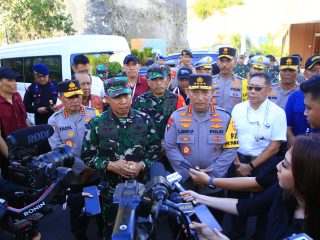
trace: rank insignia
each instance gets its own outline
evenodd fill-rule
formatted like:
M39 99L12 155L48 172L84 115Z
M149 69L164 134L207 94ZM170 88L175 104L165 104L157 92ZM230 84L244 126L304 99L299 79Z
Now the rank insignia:
M186 146L184 146L183 145L182 152L184 155L189 155L190 153L190 147Z
M187 128L191 126L191 124L186 123L182 123L179 125L185 128Z
M66 134L70 137L74 136L74 133L71 131Z
M216 104L217 101L216 98L212 98L212 104Z
M240 86L240 85L239 81L235 80L234 82L233 80L232 86L233 84L233 88L239 88Z
M185 142L189 141L191 139L188 137L182 137L181 140Z
M211 124L210 128L215 128L216 129L221 128L224 126L217 124L219 123L216 123L212 125Z
M223 139L220 137L214 137L214 141L217 142L219 142Z
M88 123L91 119L92 118L86 118L85 121L86 122Z
M186 114L186 112L182 112L184 111L180 112L181 117L182 116L185 116Z
M222 122L222 120L218 118L214 118L209 121L211 122L216 122L214 123Z

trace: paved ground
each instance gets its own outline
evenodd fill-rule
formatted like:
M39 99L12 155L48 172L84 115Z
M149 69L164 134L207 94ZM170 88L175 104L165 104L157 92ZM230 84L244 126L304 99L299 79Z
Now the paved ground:
M62 207L58 205L53 205L53 211L48 215L43 218L40 223L40 229L42 236L42 240L71 240L75 239L70 231L69 222L69 215L68 210L62 210ZM97 234L97 228L95 220L91 219L89 226L88 232L88 236L93 240L100 240ZM230 215L225 215L224 221L223 225L224 231L228 232L230 229L229 219L230 221ZM253 230L254 222L254 218L251 218L249 223L248 230L248 236L252 234ZM12 236L7 234L2 237L0 235L0 240L13 240Z

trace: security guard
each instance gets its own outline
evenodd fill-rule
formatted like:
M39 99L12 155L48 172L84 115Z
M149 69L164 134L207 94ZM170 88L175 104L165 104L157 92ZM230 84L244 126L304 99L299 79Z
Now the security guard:
M117 212L117 208L113 204L113 195L117 184L122 183L128 179L136 179L140 182L145 183L148 181L148 168L159 158L160 140L157 134L152 120L149 115L131 108L131 91L130 86L126 77L116 77L108 80L107 84L105 85L106 99L110 107L98 117L89 122L88 131L84 144L84 151L81 156L88 164L98 170L106 184L102 192L102 212L104 219L104 231L105 239L111 239L113 227Z
M76 80L66 80L58 84L60 94L59 98L65 106L52 115L49 119L48 124L51 124L55 130L53 135L49 139L49 143L52 149L63 144L68 144L72 149L73 156L80 157L83 141L86 131L86 127L91 119L100 114L99 112L93 108L81 105L83 92L78 81ZM86 240L87 218L81 214L83 206L83 203L79 202L69 202L70 216L70 224L72 233L74 234L77 240ZM82 187L99 183L99 174L92 171L92 178L72 184L70 187L70 199L77 194L82 193Z
M213 77L213 82L212 86L214 91L212 97L212 104L216 105L224 109L229 112L231 112L234 106L239 103L243 101L247 100L247 81L244 79L241 80L240 78L233 74L233 70L235 63L236 50L233 48L226 47L219 48L219 54L217 64L221 72Z
M168 121L167 128L165 135L165 146L166 154L174 170L180 173L182 176L183 185L188 189L192 189L200 193L212 196L224 196L223 189L211 189L206 186L196 186L189 177L188 171L179 164L184 161L189 163L197 169L201 169L211 176L209 183L210 185L215 177L225 177L229 167L235 159L238 145L237 135L230 114L224 110L211 104L210 99L212 95L212 76L201 74L192 74L189 79L189 93L191 101L190 105L182 108L174 112ZM217 218L222 219L222 213Z
M197 62L194 65L197 74L207 74L211 75L212 73L212 57L208 56L205 57L201 59Z
M298 57L292 56L288 57L282 57L280 61L280 79L281 77L280 83L276 84L273 85L271 93L269 95L269 100L270 100L275 103L283 109L285 110L286 104L288 100L290 94L296 90L299 89L299 86L297 82L296 83L296 78L298 73L298 69L300 61Z
M250 71L249 66L247 66L244 62L246 57L244 56L246 55L240 55L238 59L238 62L235 67L233 71L235 75L237 75L242 78L247 78L247 75L249 72Z
M34 65L32 69L35 80L32 84L28 87L24 96L24 104L27 110L27 112L35 114L35 125L42 124L47 124L49 118L53 113L55 111L54 107L57 101L58 91L57 82L49 79L50 70L46 65L39 63Z

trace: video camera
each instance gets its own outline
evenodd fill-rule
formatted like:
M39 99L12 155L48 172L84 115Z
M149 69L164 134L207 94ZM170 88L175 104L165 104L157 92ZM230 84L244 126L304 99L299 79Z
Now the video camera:
M8 147L10 164L9 169L9 179L14 183L18 185L34 189L41 189L46 187L56 179L56 169L59 167L71 167L74 161L73 155L69 146L65 145L56 148L51 152L37 156L37 145L48 139L54 132L52 126L45 124L19 130L12 133L7 137L7 143Z
M116 186L115 192L113 198L113 203L118 205L118 211L113 231L112 240L155 239L163 239L162 233L166 231L174 231L172 234L172 239L199 239L195 230L189 228L192 219L198 221L208 224L212 229L216 228L221 231L222 229L205 205L200 204L187 203L183 202L179 194L175 190L179 192L185 191L182 186L177 182L181 180L181 175L174 173L167 176L164 167L161 163L154 163L150 169L150 181L144 185L134 180L129 180ZM169 223L167 228L159 227L156 226L161 219ZM216 226L211 226L213 222ZM166 220L163 216L168 217Z

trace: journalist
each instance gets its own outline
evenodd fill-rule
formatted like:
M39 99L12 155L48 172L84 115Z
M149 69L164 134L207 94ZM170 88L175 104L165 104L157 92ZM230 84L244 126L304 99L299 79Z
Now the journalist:
M191 191L186 191L181 194L184 200L189 201L195 201L229 213L241 216L253 216L262 213L268 213L268 220L266 228L265 239L282 239L295 233L301 232L305 232L313 238L320 239L320 232L319 228L320 222L320 209L318 206L320 199L320 180L319 176L320 168L319 160L320 148L320 134L297 137L292 147L287 152L284 159L277 166L279 182L271 187L263 193L253 198L247 199L218 198L201 195Z

